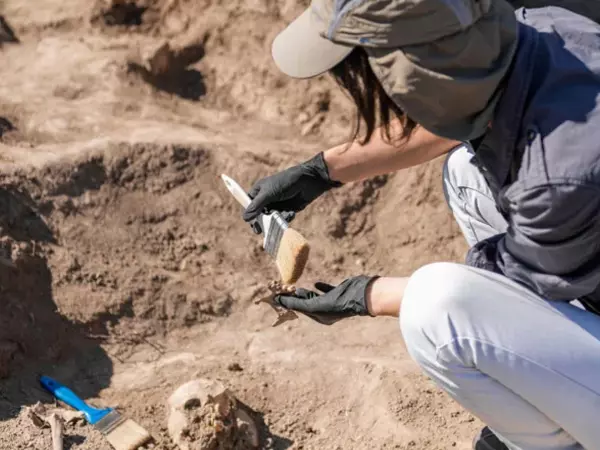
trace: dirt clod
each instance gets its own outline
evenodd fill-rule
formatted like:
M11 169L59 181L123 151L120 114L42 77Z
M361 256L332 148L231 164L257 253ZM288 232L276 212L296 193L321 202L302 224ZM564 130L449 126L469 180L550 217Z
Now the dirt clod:
M111 0L102 11L102 17L106 25L112 26L121 25L130 26L141 25L143 22L143 16L147 8L133 1L123 0Z
M269 304L273 310L277 313L277 317L272 326L274 327L282 324L287 321L294 320L298 318L297 314L293 311L285 308L275 303L274 299L277 295L294 293L296 291L296 287L292 285L285 285L276 280L268 283L267 287L269 292L270 293L266 296L260 298L254 303L258 304L263 302Z
M235 362L228 365L227 368L229 371L238 372L244 371L241 365L239 363Z
M13 30L9 24L4 16L0 15L0 48L3 43L18 43L19 41Z
M203 58L205 50L206 35L199 31L192 31L176 37L170 40L163 40L158 45L145 49L138 49L137 53L130 57L128 61L128 71L139 76L147 83L159 90L171 93L190 100L199 100L206 92L206 88L203 75L193 65Z
M2 117L0 117L0 139L5 134L11 131L15 130L15 128L13 124L6 118Z

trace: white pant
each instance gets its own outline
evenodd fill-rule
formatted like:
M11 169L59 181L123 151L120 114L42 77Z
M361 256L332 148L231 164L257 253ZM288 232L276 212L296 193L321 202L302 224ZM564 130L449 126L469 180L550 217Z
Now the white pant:
M400 315L401 330L409 352L429 377L459 403L487 424L510 449L520 450L555 449L600 449L600 317L571 304L546 301L535 293L503 276L455 263L434 263L421 268L412 275L405 292ZM451 152L447 159L443 178L447 201L469 244L503 231L508 225L497 211L489 189L480 172L469 162L473 154L469 146L461 146Z

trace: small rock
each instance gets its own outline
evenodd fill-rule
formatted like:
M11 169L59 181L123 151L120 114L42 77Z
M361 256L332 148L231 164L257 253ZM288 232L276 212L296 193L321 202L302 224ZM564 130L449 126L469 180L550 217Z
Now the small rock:
M179 270L181 271L185 271L188 266L188 259L186 258L181 261L179 265Z
M3 117L0 117L0 137L1 137L6 133L15 130L15 128L13 124L7 119Z
M195 398L190 398L184 405L184 409L188 410L197 408L201 406L201 403L199 399Z
M74 256L70 259L69 266L68 265L67 271L72 272L74 272L81 269L82 266L81 265L77 258Z
M112 0L104 10L102 15L106 25L113 26L119 25L134 26L138 26L142 24L143 20L143 15L147 8L142 6L138 6L134 1Z
M239 372L243 371L243 369L239 363L235 362L228 365L227 368L230 371Z
M301 132L301 136L306 136L312 133L317 132L320 126L325 120L325 115L322 113L316 115L311 119L302 127Z
M9 25L4 17L0 15L0 47L3 42L18 43L19 41L11 27Z

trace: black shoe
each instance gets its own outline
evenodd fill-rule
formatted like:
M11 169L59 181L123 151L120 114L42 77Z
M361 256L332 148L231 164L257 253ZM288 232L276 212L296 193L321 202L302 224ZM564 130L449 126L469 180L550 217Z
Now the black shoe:
M508 450L508 447L500 441L492 431L488 427L484 427L480 432L475 438L473 442L473 450Z

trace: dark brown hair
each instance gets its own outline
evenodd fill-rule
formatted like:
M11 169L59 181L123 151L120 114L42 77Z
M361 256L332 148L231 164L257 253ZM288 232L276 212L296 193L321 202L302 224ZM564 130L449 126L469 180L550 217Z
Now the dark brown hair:
M369 64L367 52L362 47L356 47L347 57L330 71L336 81L349 95L357 107L354 127L351 139L356 140L362 132L363 124L365 128L363 137L360 143L365 144L370 140L377 126L382 125L384 134L384 138L388 143L398 139L408 139L416 127L416 123L405 114L399 106L394 103L384 90ZM392 120L398 118L402 125L402 136L393 136L390 128Z

